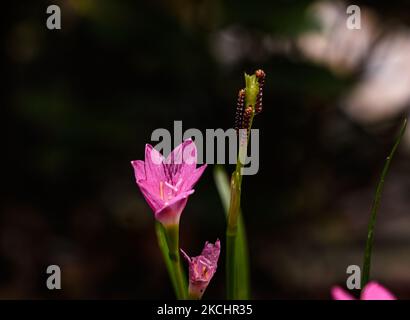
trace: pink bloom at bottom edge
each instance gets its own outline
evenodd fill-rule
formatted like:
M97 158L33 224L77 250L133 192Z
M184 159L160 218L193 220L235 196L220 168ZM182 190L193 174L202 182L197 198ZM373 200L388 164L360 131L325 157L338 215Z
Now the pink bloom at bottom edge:
M396 300L397 298L387 289L376 282L373 281L368 283L363 289L359 300ZM331 289L331 293L334 300L356 300L352 295L345 290L338 286L336 286Z
M194 257L190 257L181 249L182 254L189 264L189 292L190 296L196 298L200 299L210 282L216 271L217 267L217 263L219 258L220 252L220 242L217 238L215 244L210 243L206 242L203 250L200 256Z

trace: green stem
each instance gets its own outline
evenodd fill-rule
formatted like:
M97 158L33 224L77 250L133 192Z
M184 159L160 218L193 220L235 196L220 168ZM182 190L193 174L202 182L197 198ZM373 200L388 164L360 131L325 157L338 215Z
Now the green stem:
M249 261L246 230L241 210L240 209L238 220L236 241L235 250L235 256L236 262L235 269L236 281L241 285L233 290L237 290L236 298L239 300L247 300L250 298L249 294L250 290L249 271ZM223 205L226 216L227 219L228 216L231 198L231 189L228 175L221 165L217 165L214 169L214 175L215 183ZM229 233L226 239L227 247L232 248L231 244L232 240ZM229 264L234 258L229 258ZM231 269L230 265L226 270ZM227 278L231 273L227 273ZM230 279L230 283L234 282ZM229 252L232 252L231 248Z
M370 275L371 263L372 252L374 240L374 232L378 209L379 209L385 178L389 170L391 163L393 157L400 143L405 131L407 124L407 119L405 119L402 126L397 139L389 155L386 159L384 167L382 172L376 189L375 194L374 200L372 206L370 219L368 227L368 231L366 245L365 250L364 259L361 282L361 288L364 288L367 283L368 283Z
M179 225L174 225L170 226L166 226L165 231L167 242L169 250L169 257L171 264L171 269L173 273L176 294L178 300L185 300L187 295L186 294L186 287L183 275L182 270L180 259L179 246Z
M189 292L188 295L188 300L195 300L193 301L197 300L201 300L201 297L199 296L195 293Z
M226 248L227 252L226 256L227 284L227 299L235 299L236 285L236 275L235 254L236 250L235 249L236 237L237 237L236 233L231 233L227 230L226 239Z
M238 299L239 294L238 291L237 274L236 250L238 227L238 222L241 204L241 196L242 170L244 166L242 160L246 159L248 145L249 141L248 136L253 123L254 111L250 120L248 135L243 136L239 132L239 151L236 169L232 175L231 182L231 195L227 221L226 242L226 261L227 283L227 299ZM245 74L246 87L245 106L251 106L254 110L259 89L259 85L255 75L251 76Z
M156 222L155 226L157 237L159 247L163 256L163 259L165 263L168 273L174 289L176 296L178 296L177 287L175 276L173 268L173 265L169 257L169 251L167 242L165 234L165 230L161 223L157 222Z

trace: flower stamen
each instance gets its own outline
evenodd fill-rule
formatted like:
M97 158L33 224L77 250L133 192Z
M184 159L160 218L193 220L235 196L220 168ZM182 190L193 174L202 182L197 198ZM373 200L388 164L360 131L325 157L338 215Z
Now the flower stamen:
M178 188L175 186L174 186L171 184L167 182L165 182L165 185L171 189L175 192L178 192Z
M160 196L161 200L164 200L164 185L163 181L160 181Z

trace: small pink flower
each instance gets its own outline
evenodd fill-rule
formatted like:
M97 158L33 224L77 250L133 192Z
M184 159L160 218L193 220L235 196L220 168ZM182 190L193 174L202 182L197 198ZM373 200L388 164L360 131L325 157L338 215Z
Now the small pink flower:
M217 269L217 263L219 258L220 252L220 242L218 239L214 244L206 242L203 250L200 256L190 258L185 252L181 249L183 255L189 264L189 295L193 298L200 299L202 296Z
M396 297L388 290L376 282L369 282L363 289L361 295L360 300L396 300ZM334 300L355 300L355 298L343 289L337 286L332 288L331 293Z
M194 192L193 187L200 178L206 167L206 164L196 169L197 159L197 150L194 142L189 138L173 150L166 159L156 150L151 145L147 144L145 151L145 161L137 160L131 162L134 169L137 184L147 202L154 212L155 218L165 226L176 225L179 223L180 216L186 205L188 197Z

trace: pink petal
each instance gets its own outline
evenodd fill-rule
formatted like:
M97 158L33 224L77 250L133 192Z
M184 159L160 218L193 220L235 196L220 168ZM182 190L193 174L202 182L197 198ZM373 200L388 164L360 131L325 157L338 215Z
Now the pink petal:
M331 294L334 300L355 300L353 296L351 295L343 289L337 286L336 286L331 289Z
M165 226L170 225L174 225L179 223L180 216L186 205L188 198L195 190L192 190L187 192L180 194L172 199L165 205L161 208L155 212L155 218L159 221Z
M159 198L154 195L156 194L152 192L149 185L147 186L145 182L145 180L144 180L137 183L145 199L153 211L155 212L163 207L163 201Z
M216 244L214 244L207 242L206 242L201 254L203 256L209 260L214 266L216 268L220 253L220 242L218 238L215 243Z
M165 161L168 164L172 164L181 165L180 177L184 180L192 174L196 168L197 160L197 149L195 144L192 139L188 139L179 145L170 153Z
M186 178L182 186L182 189L186 191L187 190L191 190L195 185L198 181L202 175L207 166L206 164L196 169L188 176Z
M191 259L186 252L182 249L180 249L182 256L186 259L188 263L191 263Z
M361 300L396 300L396 298L392 293L382 286L376 282L369 282L364 288L361 296Z
M186 253L181 250L184 256L189 264L189 290L190 296L200 299L214 275L217 268L217 264L220 252L220 242L218 238L214 245L213 243L206 242L203 250L200 256L189 258Z
M144 180L146 179L145 170L145 166L144 161L138 160L133 160L135 161L131 161L131 163L134 169L134 172L137 183L138 183L138 181Z
M151 145L147 144L145 151L145 170L146 178L147 182L151 184L158 185L160 181L166 181L163 168L164 157L155 149ZM159 193L159 188L157 192Z

